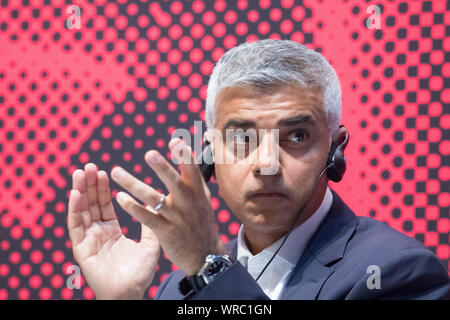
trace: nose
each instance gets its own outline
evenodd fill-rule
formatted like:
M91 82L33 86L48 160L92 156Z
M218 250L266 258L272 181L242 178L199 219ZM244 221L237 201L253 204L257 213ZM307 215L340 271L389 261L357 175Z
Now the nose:
M279 135L278 130L274 129L269 131L261 129L259 136L259 141L257 149L255 154L253 170L253 175L281 175L279 156Z

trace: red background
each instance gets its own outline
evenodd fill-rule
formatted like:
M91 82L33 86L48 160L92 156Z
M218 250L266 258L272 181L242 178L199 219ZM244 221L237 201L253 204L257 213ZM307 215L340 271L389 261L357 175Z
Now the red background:
M203 120L207 82L214 64L226 50L243 42L266 38L295 40L323 53L337 70L343 93L343 122L349 130L351 139L347 150L348 170L342 182L331 185L358 215L373 217L422 242L448 266L449 259L450 97L450 1L329 1L308 0L256 1L126 1L0 0L0 299L93 299L93 293L83 280L81 289L70 290L66 285L73 259L66 227L67 204L72 172L90 161L109 173L114 165L120 165L153 186L164 191L164 187L144 162L145 151L155 149L166 155L171 132L176 128L193 128L194 120ZM212 201L224 242L236 236L239 224L218 194L216 184L210 184L213 196ZM115 204L124 233L135 239L139 237L140 226ZM160 282L175 267L162 256L157 274L145 297L153 297ZM372 3L381 9L380 29L366 28L367 9ZM65 24L70 15L66 10L73 3L81 8L80 29L68 29ZM120 189L112 183L113 195Z

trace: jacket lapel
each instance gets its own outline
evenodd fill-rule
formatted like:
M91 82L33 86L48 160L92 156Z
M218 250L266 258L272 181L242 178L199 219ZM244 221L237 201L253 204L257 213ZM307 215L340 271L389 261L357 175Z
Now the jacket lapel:
M280 299L292 299L307 300L316 299L324 283L330 277L334 271L333 265L343 257L346 246L357 226L357 218L353 212L345 204L335 192L331 190L333 194L333 204L325 219L312 239L293 270L292 275Z

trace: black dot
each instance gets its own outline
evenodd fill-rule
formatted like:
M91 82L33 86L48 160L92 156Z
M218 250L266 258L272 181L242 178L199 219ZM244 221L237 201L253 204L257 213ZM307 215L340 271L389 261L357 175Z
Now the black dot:
M34 163L34 155L28 155L26 159L27 163L30 164Z
M407 2L403 2L399 4L398 7L398 12L401 13L406 13L408 10L408 4Z
M360 10L359 6L355 5L352 9L352 13L355 15L359 14Z
M392 122L389 118L385 118L387 119L384 119L382 123L383 127L387 129L391 127L392 123Z
M393 97L391 93L386 93L385 95L384 93L383 99L385 103L391 103L393 99Z
M373 58L373 63L376 65L380 65L382 61L382 60L381 56L377 55Z
M396 219L398 219L401 215L401 210L398 208L394 208L391 212L392 217Z
M388 16L386 19L386 25L389 26L395 26L396 21L395 16Z
M387 205L389 202L389 197L387 196L382 196L380 200L381 204L383 205Z
M371 47L370 44L366 43L362 46L362 51L366 53L370 51Z
M370 186L370 190L371 192L375 192L377 189L377 185L375 184L371 184Z
M393 71L394 71L392 67L389 67L385 68L384 72L384 76L388 78L392 77L393 75Z
M23 172L23 169L21 167L17 167L19 168L16 168L15 172L16 176L22 176Z
M49 138L51 139L55 139L57 135L56 130L51 130L49 133Z
M380 29L376 29L378 30L375 30L374 34L374 38L377 40L381 40L383 37L383 31Z
M385 47L385 51L388 52L393 52L395 48L395 43L390 41L391 42L386 42Z
M381 174L382 179L385 180L389 179L390 178L390 174L389 170L383 170Z
M404 113L404 106L402 105L397 105L394 110L395 114L399 116L402 116Z
M361 74L363 78L367 78L369 76L370 72L368 69L363 69Z
M393 160L393 165L396 167L401 167L403 162L402 157L395 157Z
M381 82L379 81L374 81L372 84L372 88L376 91L380 89L381 87Z
M378 116L380 112L380 108L376 106L372 108L372 113L374 116Z
M404 204L408 206L414 205L413 204L413 196L411 195L405 195L403 199Z
M406 220L403 224L403 229L408 232L411 231L412 231L413 226L413 222L410 220Z
M402 191L402 184L399 182L395 182L392 186L392 188L393 192L398 193Z
M367 126L367 121L366 120L362 120L360 123L361 128L366 128Z
M16 151L19 152L23 152L24 150L24 144L22 143L18 143L16 146Z
M11 180L6 180L4 183L5 188L9 189L10 188L12 184Z
M378 162L379 161L375 158L372 158L370 161L370 165L374 167L377 166Z
M385 144L384 146L383 144L382 151L384 154L389 154L391 151L391 146L389 144Z
M376 141L380 138L379 137L378 133L375 132L371 134L371 139L372 141Z
M37 175L43 175L45 171L43 167L38 167L37 170Z

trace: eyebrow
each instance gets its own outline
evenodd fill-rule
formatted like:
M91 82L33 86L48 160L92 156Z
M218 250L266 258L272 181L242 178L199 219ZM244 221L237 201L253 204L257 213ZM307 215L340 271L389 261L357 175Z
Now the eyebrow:
M298 115L280 120L277 122L277 127L290 127L295 126L300 124L315 125L316 123L310 115ZM247 128L256 127L256 123L254 121L250 120L236 118L232 118L227 121L222 128L223 133L227 129L231 127L242 128Z

